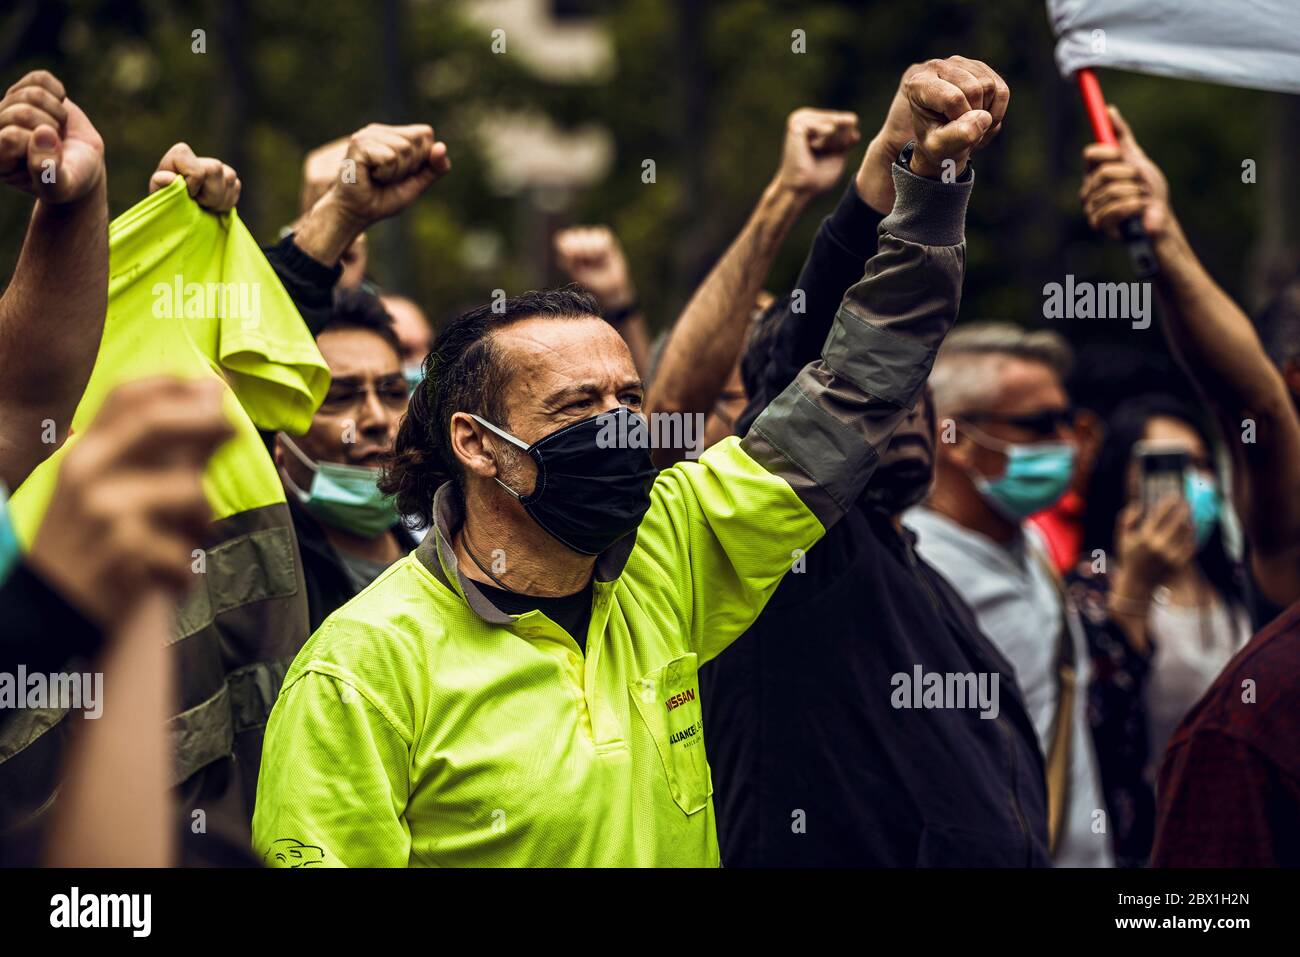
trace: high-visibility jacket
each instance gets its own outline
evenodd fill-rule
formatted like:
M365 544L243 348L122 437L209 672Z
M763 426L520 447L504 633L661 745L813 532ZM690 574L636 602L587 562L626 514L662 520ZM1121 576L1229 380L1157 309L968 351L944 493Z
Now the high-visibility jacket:
M859 496L883 447L920 394L939 342L956 315L964 258L963 222L970 176L950 184L918 179L901 166L894 171L899 204L881 226L880 251L846 297L822 354L766 410L743 440L731 438L658 476L641 527L597 557L585 650L539 609L515 617L499 611L458 567L451 541L463 519L453 485L444 485L435 498L436 525L421 545L329 618L295 659L268 725L254 819L254 845L268 863L281 866L717 865L718 853L697 670L747 629L783 576ZM790 635L788 654L801 654L800 635Z
M247 830L259 762L262 731L286 668L309 634L300 562L279 475L258 430L305 431L328 386L328 369L278 278L235 212L215 215L199 208L179 178L119 216L110 226L110 272L108 308L100 351L65 445L37 468L10 499L10 513L19 538L29 544L48 505L64 454L95 416L109 390L123 382L156 375L217 378L226 382L225 411L236 433L211 458L202 483L215 520L208 540L194 556L195 588L180 608L174 642L180 699L170 724L175 756L175 777L185 809ZM43 809L56 789L61 745L70 723L62 709L23 711L0 733L0 822L9 827Z

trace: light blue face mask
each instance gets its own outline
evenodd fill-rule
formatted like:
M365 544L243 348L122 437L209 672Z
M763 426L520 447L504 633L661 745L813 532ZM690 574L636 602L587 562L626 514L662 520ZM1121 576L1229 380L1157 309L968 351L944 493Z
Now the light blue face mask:
M19 560L21 553L20 547L9 520L7 510L7 493L4 484L0 482L0 584L3 583Z
M1221 499L1217 485L1214 480L1197 470L1189 468L1185 473L1184 492L1192 516L1196 545L1198 550L1203 547L1210 537L1219 521L1221 508Z
M992 508L1005 518L1016 523L1055 504L1069 488L1075 465L1076 447L1070 442L1047 442L1028 444L1004 443L987 436L977 439L968 425L967 433L978 445L1006 454L1006 467L1002 476L993 479L973 473L971 477L977 489Z
M413 395L421 382L423 381L423 368L421 363L417 362L404 365L402 371L408 387L408 395Z
M326 462L315 462L305 455L289 437L280 432L280 441L314 474L309 490L304 491L282 470L285 483L308 510L321 521L331 526L367 538L376 537L391 528L398 520L392 497L384 494L378 489L379 470Z

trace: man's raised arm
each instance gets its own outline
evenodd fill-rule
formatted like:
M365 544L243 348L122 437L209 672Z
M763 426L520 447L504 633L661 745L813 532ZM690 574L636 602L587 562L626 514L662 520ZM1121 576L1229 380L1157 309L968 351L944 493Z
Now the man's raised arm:
M1233 484L1235 503L1251 545L1253 570L1259 587L1272 601L1286 605L1300 598L1300 503L1296 476L1300 474L1300 422L1280 370L1275 369L1248 317L1209 276L1193 251L1171 209L1166 178L1141 148L1118 111L1111 107L1119 146L1092 144L1083 151L1088 171L1081 192L1085 212L1093 228L1113 234L1128 216L1141 215L1161 269L1155 284L1163 312L1165 334L1179 359L1217 416L1236 466ZM1253 424L1254 441L1241 441L1242 433Z
M13 276L0 301L0 461L0 480L12 489L63 442L97 356L106 311L108 280L108 220L103 141L84 113L67 97L61 82L47 71L34 71L9 88L0 104L0 180L38 199Z
M436 139L433 128L425 124L395 125L369 124L351 135L329 186L280 242L264 251L313 335L317 334L332 314L332 291L341 274L341 259L367 228L408 208L434 183L452 169L447 144Z
M788 482L825 528L850 508L870 478L880 453L920 395L940 344L958 314L965 259L964 216L974 174L966 169L970 152L997 133L1010 93L996 73L976 61L932 61L905 79L904 88L915 121L916 143L905 150L891 169L896 196L891 214L881 223L878 252L868 263L864 277L847 291L818 361L809 364L757 419L741 443L745 451Z
M991 135L1007 104L1007 88L992 70L973 71L934 60L904 84L914 117L916 138L890 170L897 196L891 213L880 225L878 251L842 299L819 359L808 364L760 415L743 439L726 438L698 458L659 473L650 510L637 533L636 548L645 561L629 565L628 574L642 575L645 588L677 588L670 600L687 609L682 619L691 648L701 662L710 660L747 629L787 572L800 570L801 555L855 504L892 435L915 406L941 342L958 313L965 260L964 218L974 175L966 169L969 152ZM687 569L688 579L670 570Z
M876 253L879 222L892 210L895 198L892 168L901 150L916 136L905 85L911 76L926 69L925 64L914 64L904 72L883 123L869 144L855 177L832 214L824 220L813 241L795 288L803 296L797 306L793 297L776 316L764 320L773 326L751 337L743 365L748 404L736 424L736 432L742 435L771 400L790 384L805 365L818 359L845 292L862 277L864 264ZM993 72L984 65L956 55L947 62L970 73ZM996 125L981 145L997 133Z
M804 108L793 112L788 119L780 168L760 198L744 228L693 295L671 333L647 397L648 413L706 413L714 404L740 354L755 303L777 251L810 199L834 185L843 171L846 151L858 142L857 118L854 114ZM667 466L684 455L684 449L656 449L656 465Z

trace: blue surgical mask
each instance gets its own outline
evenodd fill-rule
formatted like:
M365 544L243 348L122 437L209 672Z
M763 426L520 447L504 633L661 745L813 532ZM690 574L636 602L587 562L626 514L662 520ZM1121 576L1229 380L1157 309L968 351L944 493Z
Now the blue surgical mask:
M407 384L409 395L413 395L419 385L423 380L423 368L422 363L417 362L415 363L409 363L404 365L402 371Z
M1028 444L1004 443L987 436L977 439L969 425L966 431L978 445L1005 453L1006 467L1002 476L992 479L976 474L971 476L977 489L992 508L1006 519L1018 523L1029 516L1054 505L1068 489L1073 475L1076 456L1076 447L1070 442L1045 442Z
M10 572L17 564L21 555L21 551L18 540L13 531L7 512L7 492L4 484L0 482L0 585L4 582Z
M289 437L280 432L280 442L314 474L308 491L301 489L283 469L282 474L286 485L316 518L328 525L367 538L376 537L391 528L398 520L392 497L384 494L378 489L379 470L326 462L315 462L305 455Z
M1193 522L1196 546L1198 550L1205 545L1218 523L1221 509L1221 498L1215 481L1203 473L1194 469L1188 469L1185 473L1184 491Z

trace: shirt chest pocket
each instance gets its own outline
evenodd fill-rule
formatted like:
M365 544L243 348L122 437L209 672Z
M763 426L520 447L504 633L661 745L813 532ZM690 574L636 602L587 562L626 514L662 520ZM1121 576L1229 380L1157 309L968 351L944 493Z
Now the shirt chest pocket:
M705 807L712 792L710 774L704 748L702 712L697 671L697 655L688 653L630 683L629 693L642 720L656 744L674 801L686 814L694 814Z

